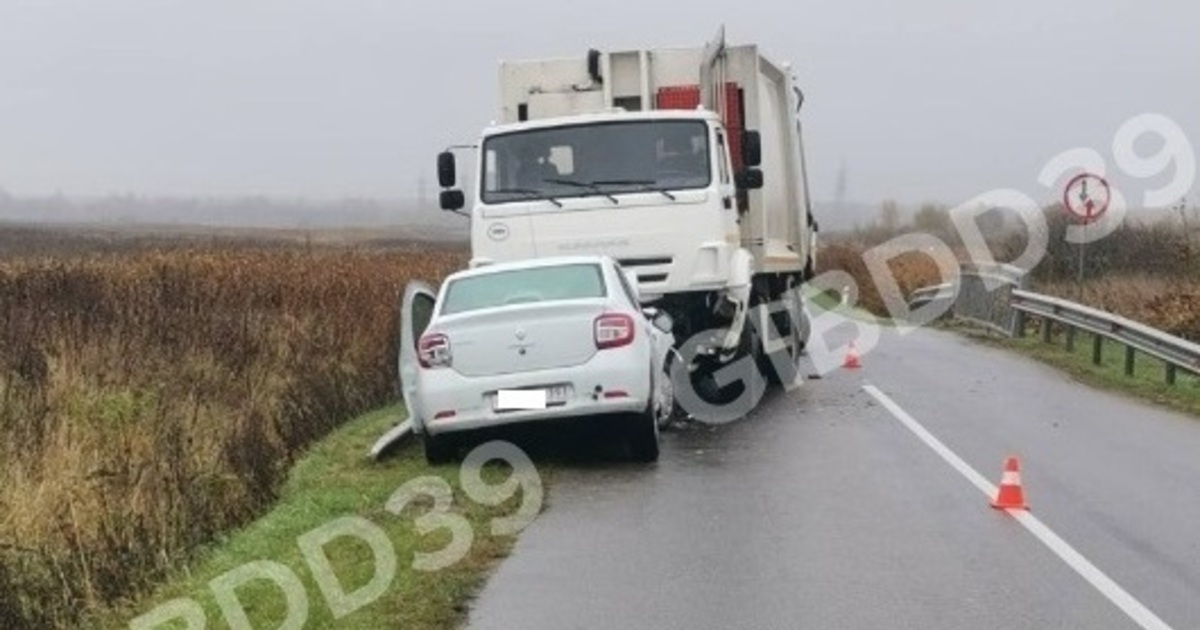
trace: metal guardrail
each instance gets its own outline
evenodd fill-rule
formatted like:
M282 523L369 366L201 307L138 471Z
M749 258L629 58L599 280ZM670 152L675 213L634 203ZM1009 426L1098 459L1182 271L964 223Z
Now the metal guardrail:
M1092 361L1098 365L1103 361L1103 339L1109 339L1125 345L1124 370L1127 376L1133 376L1136 351L1163 360L1166 365L1166 383L1175 384L1177 368L1200 375L1200 345L1117 315L1058 298L1016 289L1011 296L1011 307L1017 313L1012 327L1017 336L1023 335L1025 315L1032 315L1042 319L1041 332L1043 340L1049 342L1051 337L1051 322L1057 322L1068 327L1067 343L1069 350L1073 348L1075 329L1093 333Z
M1041 334L1043 341L1050 343L1053 323L1066 327L1067 350L1073 350L1077 331L1082 330L1092 334L1092 362L1099 366L1103 360L1103 341L1107 339L1125 345L1124 371L1127 376L1134 375L1136 354L1140 352L1163 361L1166 366L1166 382L1174 385L1178 369L1200 375L1200 345L1123 317L1063 299L1027 291L1024 270L1007 265L992 268L964 267L954 282L927 287L914 291L909 298L909 309L914 310L931 305L930 310L970 322L1011 337L1024 336L1026 317L1032 316L1041 319Z
M910 295L908 301L909 310L926 309L938 313L943 313L1009 336L1014 336L1014 316L1010 306L1010 296L1013 290L1025 287L1025 271L1010 265L999 265L992 267L983 267L963 265L954 281L920 289Z
M934 302L952 302L955 296L955 285L952 283L943 283L943 284L922 288L915 291L911 294L908 301L910 310L915 310Z
M1014 326L1016 318L1010 306L1010 297L1013 291L1025 288L1027 281L1025 271L1011 265L998 265L988 267L964 266L960 274L958 294L954 301L953 312L956 318L969 321L1008 336L1015 336L1016 332Z

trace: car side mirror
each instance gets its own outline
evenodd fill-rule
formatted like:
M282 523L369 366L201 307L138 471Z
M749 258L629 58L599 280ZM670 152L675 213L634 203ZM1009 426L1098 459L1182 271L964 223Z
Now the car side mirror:
M456 162L454 154L448 150L438 154L437 161L437 172L439 185L444 188L451 188L455 186L456 182Z
M736 183L739 188L746 190L754 190L761 189L764 184L763 173L760 169L754 168L747 168L737 175Z
M457 211L461 209L465 206L465 198L464 193L460 190L453 189L441 191L439 195L439 202L441 209L449 211Z
M744 167L756 167L761 164L762 158L761 136L758 131L747 130L742 132L742 140L741 144L742 162Z

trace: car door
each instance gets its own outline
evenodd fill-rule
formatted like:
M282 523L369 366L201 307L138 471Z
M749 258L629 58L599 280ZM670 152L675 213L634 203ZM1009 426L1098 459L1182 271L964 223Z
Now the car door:
M398 370L403 401L415 432L423 433L424 418L419 417L419 404L417 343L432 319L436 304L436 294L430 286L420 281L412 281L406 285L402 300L399 321L400 334L398 360Z

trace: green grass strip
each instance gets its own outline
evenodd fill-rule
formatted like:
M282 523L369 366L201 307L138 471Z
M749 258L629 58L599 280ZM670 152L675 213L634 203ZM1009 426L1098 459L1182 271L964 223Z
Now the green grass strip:
M1200 377L1182 369L1176 369L1176 381L1174 385L1167 385L1165 363L1161 360L1142 353L1135 353L1134 376L1128 377L1124 373L1125 345L1106 339L1102 343L1101 362L1098 366L1093 363L1093 334L1077 330L1073 350L1067 351L1064 333L1056 331L1051 343L1042 342L1039 331L1031 330L1025 338L1009 339L988 334L962 325L953 326L972 338L997 346L1009 348L1067 372L1080 381L1099 388L1123 393L1181 411L1200 416Z
M127 628L132 619L176 598L189 598L203 608L209 629L228 627L209 582L251 561L276 561L291 570L304 586L308 601L307 628L379 628L436 629L457 627L463 621L469 602L492 567L510 552L515 537L492 535L492 519L513 514L521 493L498 507L480 506L463 493L458 464L429 468L425 463L418 440L403 446L398 454L382 462L370 462L365 456L372 442L393 425L401 410L391 407L353 420L314 446L292 470L277 506L258 520L197 553L193 560L152 596L133 602L93 620L92 626ZM335 619L296 540L304 533L346 517L361 517L385 532L395 551L398 571L382 595L355 611ZM422 536L413 523L432 509L433 499L421 496L398 516L384 509L390 496L406 482L430 475L444 479L453 490L453 502L448 512L469 522L474 536L466 556L444 569L423 572L413 568L414 554L438 552L452 540L448 529L437 529ZM372 581L377 566L370 545L350 536L331 541L324 550L345 592L351 593ZM277 628L285 620L288 608L283 590L266 580L256 580L236 589L253 628ZM484 482L497 484L508 478L509 467L495 462L484 469ZM186 628L182 621L159 626L163 628Z

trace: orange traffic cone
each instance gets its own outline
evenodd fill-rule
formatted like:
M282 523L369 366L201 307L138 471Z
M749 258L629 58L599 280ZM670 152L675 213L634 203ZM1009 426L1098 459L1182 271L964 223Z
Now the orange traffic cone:
M1025 501L1020 479L1019 464L1017 457L1008 457L1005 463L1003 475L996 498L991 504L996 509L1020 509L1025 510L1029 509Z
M857 369L862 367L859 359L859 355L856 349L854 341L851 339L846 353L842 367L846 369Z

